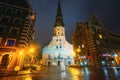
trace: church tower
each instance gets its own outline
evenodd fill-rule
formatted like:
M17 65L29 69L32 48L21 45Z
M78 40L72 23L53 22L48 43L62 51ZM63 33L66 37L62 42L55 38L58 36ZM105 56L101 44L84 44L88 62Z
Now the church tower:
M69 65L74 63L73 56L73 46L66 41L65 33L65 29L63 19L62 11L61 7L60 0L58 2L58 4L56 18L56 20L54 26L54 33L51 41L48 45L43 48L42 53L43 54L42 63L48 65L60 65L64 64L65 65Z
M54 36L64 36L65 35L64 24L63 19L62 12L60 4L60 0L58 3L57 13L56 17L56 21L54 25Z

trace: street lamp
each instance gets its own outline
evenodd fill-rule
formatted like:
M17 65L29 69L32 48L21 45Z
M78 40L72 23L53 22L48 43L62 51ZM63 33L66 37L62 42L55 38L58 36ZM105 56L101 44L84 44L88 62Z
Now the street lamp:
M80 46L78 46L77 51L78 53L82 51L81 50Z
M32 73L32 66L34 62L34 58L33 51L34 53L34 48L30 48L30 70Z
M30 48L30 54L31 58L34 58L31 56L33 56L34 48ZM31 59L31 60L32 60L33 59Z
M24 52L20 51L19 54L22 55L23 53Z
M17 66L15 66L14 70L16 73L20 70L22 66L23 56L23 51L21 49L18 53L20 53L17 55L19 55L18 59Z

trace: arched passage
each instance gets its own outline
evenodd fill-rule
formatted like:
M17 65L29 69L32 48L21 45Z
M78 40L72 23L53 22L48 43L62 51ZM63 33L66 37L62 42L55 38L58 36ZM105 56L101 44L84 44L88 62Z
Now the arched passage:
M9 62L9 54L6 54L2 56L1 63L1 67L7 67L7 66Z

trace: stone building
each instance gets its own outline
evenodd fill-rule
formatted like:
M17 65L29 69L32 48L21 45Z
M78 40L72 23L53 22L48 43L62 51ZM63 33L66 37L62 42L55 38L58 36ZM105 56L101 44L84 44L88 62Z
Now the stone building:
M10 62L12 57L15 57L14 53L15 52L16 52L21 49L24 48L29 45L30 41L34 39L35 25L35 14L32 8L29 4L27 0L0 0L0 63L1 67L6 67L8 66ZM13 54L14 56L12 56Z
M77 23L76 26L75 30L72 37L73 46L75 53L76 51L75 63L80 65L83 66L113 66L119 63L117 62L116 61L114 56L113 56L116 51L117 56L120 49L120 39L119 41L120 37L120 36L117 36L117 37L111 33L108 32L104 26L97 18L95 15L91 15L86 23ZM110 42L113 41L114 45ZM115 49L115 46L118 48ZM117 43L117 46L116 45L115 43ZM79 48L79 52L78 50Z
M69 65L74 63L73 56L73 46L67 42L65 35L65 29L63 20L62 11L60 4L60 2L59 0L57 10L56 21L54 25L54 34L51 41L48 45L43 48L42 55L43 53L42 63L46 65L58 65L58 66L63 64L65 65Z

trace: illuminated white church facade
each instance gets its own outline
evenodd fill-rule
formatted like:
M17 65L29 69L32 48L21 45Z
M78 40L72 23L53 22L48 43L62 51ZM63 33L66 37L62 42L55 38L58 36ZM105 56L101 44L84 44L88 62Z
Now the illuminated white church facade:
M61 11L60 1L59 0L58 5L56 19L56 21L54 25L54 34L51 41L48 45L43 48L42 53L43 57L42 58L42 63L46 65L58 65L58 66L63 64L65 65L69 65L74 64L73 46L67 42L65 35L65 29L63 21L63 17Z

